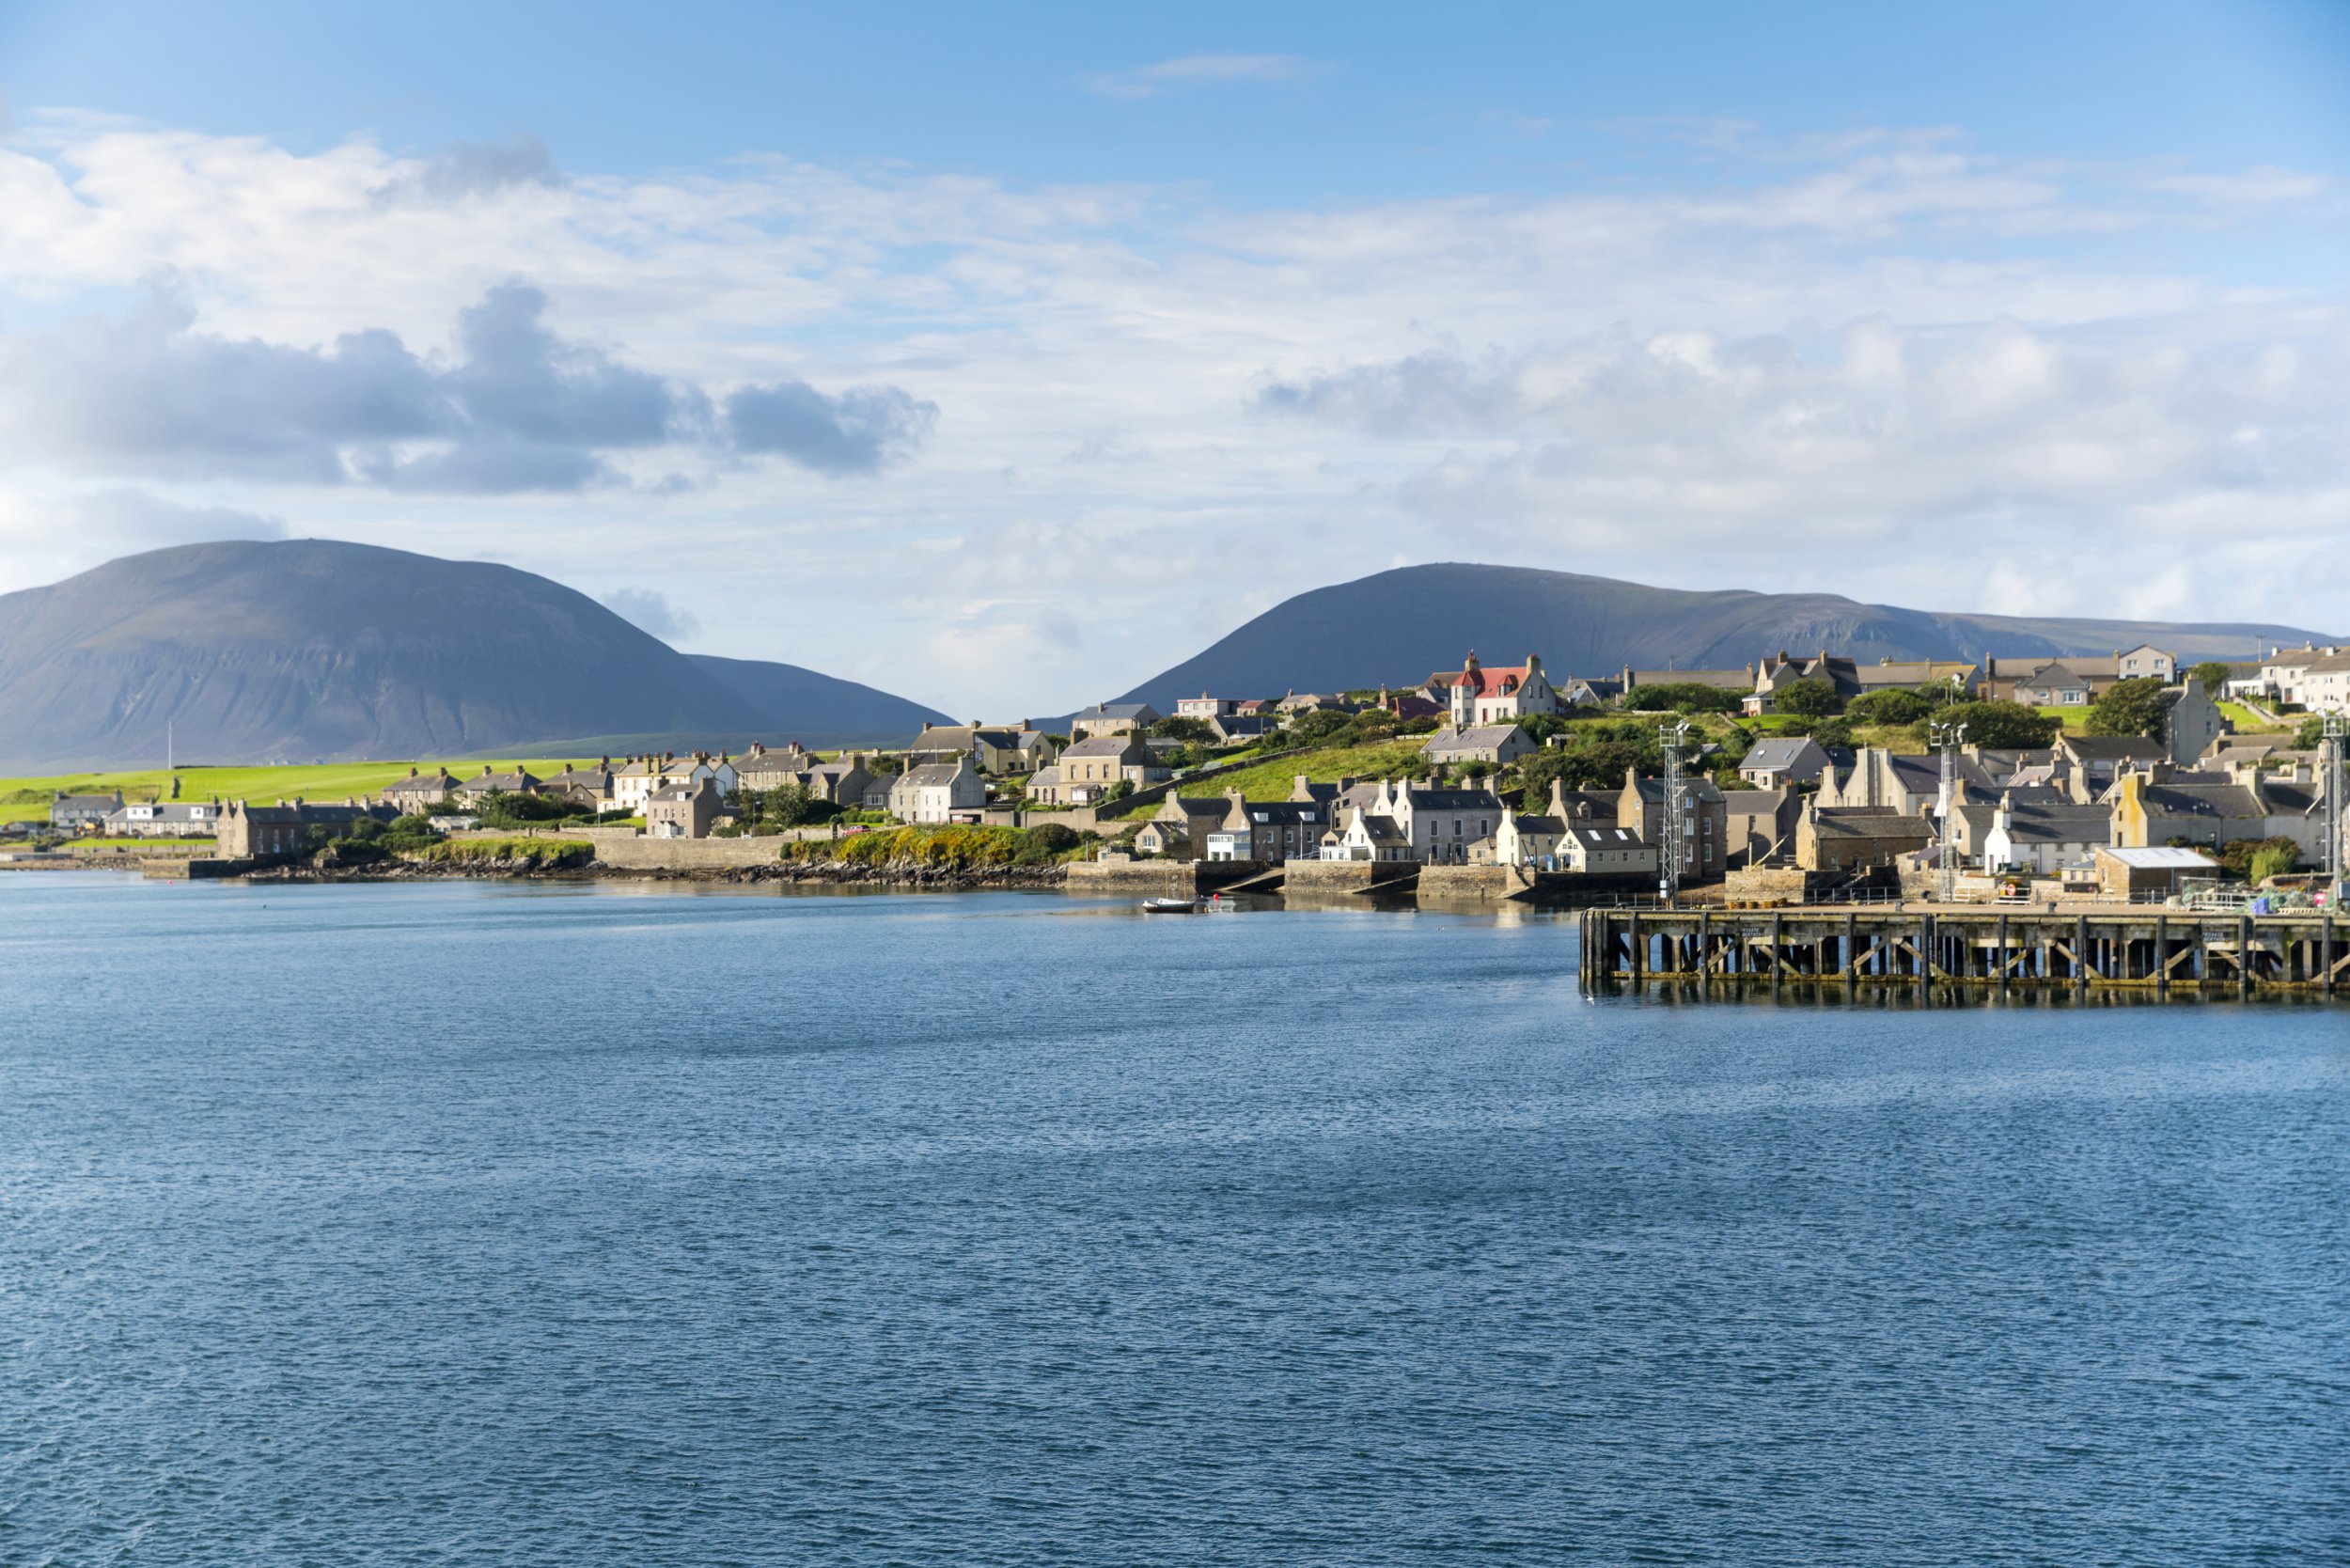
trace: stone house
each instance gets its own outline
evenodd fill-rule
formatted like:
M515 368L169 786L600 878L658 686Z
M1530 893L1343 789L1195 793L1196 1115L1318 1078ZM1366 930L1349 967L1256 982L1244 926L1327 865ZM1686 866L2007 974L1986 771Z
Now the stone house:
M460 781L444 768L436 768L428 774L412 765L409 776L396 781L382 792L382 800L403 815L426 815L431 807L452 802L461 787Z
M1783 786L1776 789L1723 792L1726 840L1725 869L1737 870L1783 863L1792 858L1804 798L1794 788Z
M2255 765L2241 765L2229 782L2181 781L2165 763L2144 772L2123 775L2113 799L2113 846L2121 848L2152 848L2179 843L2214 850L2239 839L2290 839L2306 861L2316 861L2322 855L2326 825L2322 785L2315 780L2260 773Z
M1203 722L1230 715L1236 712L1236 699L1213 697L1204 692L1199 697L1181 698L1176 705L1176 716L1196 719Z
M2172 654L2146 644L2106 656L2068 654L1994 658L1986 662L1983 694L1991 698L2013 700L2035 706L2086 706L2122 679L2151 677L2169 683L2178 679L2177 660Z
M1722 792L1710 779L1700 777L1683 779L1682 825L1683 863L1678 871L1682 882L1703 883L1722 880L1727 871L1729 840L1726 803ZM1661 778L1641 779L1635 769L1627 769L1625 785L1618 797L1615 824L1631 829L1642 841L1661 846L1666 818L1666 781Z
M1049 765L1039 769L1028 778L1024 788L1024 798L1036 805L1054 806L1071 804L1061 769L1058 765Z
M1613 825L1568 825L1559 840L1559 870L1588 875L1656 875L1660 870L1658 847L1638 839L1630 829Z
M1147 703L1104 703L1073 715L1070 739L1073 742L1121 734L1139 734L1166 716Z
M1472 651L1460 671L1433 673L1424 689L1430 699L1445 703L1449 725L1455 730L1467 730L1501 724L1515 725L1518 720L1536 714L1561 714L1566 707L1545 675L1539 656L1531 654L1518 666L1483 666Z
M901 821L912 823L945 823L960 815L976 812L985 806L985 787L972 757L959 753L952 761L917 764L900 776L889 791L889 811Z
M1333 824L1325 808L1311 802L1246 802L1234 791L1227 792L1227 811L1218 826L1206 837L1206 858L1213 860L1246 860L1278 865L1292 858L1318 858L1322 837Z
M1884 748L1864 746L1856 753L1854 767L1840 780L1832 767L1823 772L1817 799L1821 806L1832 808L1888 807L1902 814L1935 813L1940 805L1941 758L1937 755L1894 753ZM1982 796L1994 793L1997 786L1980 762L1963 753L1952 757L1952 784Z
M1806 807L1796 827L1795 864L1802 870L1847 872L1892 865L1903 855L1916 853L1935 842L1936 826L1930 817L1906 813L1889 806L1823 807L1815 802Z
M833 760L811 764L796 780L819 799L848 808L862 807L866 791L872 780L863 753L852 753Z
M113 838L200 838L214 837L221 809L216 802L130 802L102 820L103 836Z
M614 808L614 776L607 758L595 764L571 766L540 781L538 792L541 796L557 799L577 809L588 812L601 812Z
M699 753L681 758L672 753L631 759L614 772L612 808L640 814L645 802L655 792L709 778L723 798L732 798L740 786L739 773L728 760Z
M999 776L1029 773L1050 761L1058 749L1051 740L1024 720L1012 726L988 726L975 722L966 726L926 724L908 747L909 756L917 760L947 761L959 753L970 755L980 773Z
M2018 802L2012 792L2005 792L1992 804L1966 803L1956 808L1951 839L1958 851L1977 857L1987 871L2024 870L2046 875L2092 864L2093 852L2111 843L2112 808L2100 805Z
M106 817L122 808L124 802L119 791L103 793L70 793L59 792L55 793L50 808L49 819L51 827L58 832L78 834L92 833L101 829Z
M1378 806L1370 814L1390 818L1409 849L1406 857L1426 863L1466 864L1469 844L1494 835L1506 809L1499 798L1488 790L1426 788L1401 781L1381 784Z
M1258 742L1276 732L1277 726L1264 715L1233 713L1218 716L1207 722L1220 743L1227 745L1238 745Z
M1740 778L1757 790L1776 790L1781 787L1816 781L1831 760L1826 751L1809 736L1775 736L1756 741L1737 768Z
M1568 823L1558 815L1527 815L1505 811L1494 837L1494 859L1499 864L1546 870L1557 869L1561 837L1568 832Z
M1537 749L1526 731L1514 722L1462 727L1449 725L1432 733L1422 748L1423 755L1439 765L1456 766L1475 761L1497 766L1510 764Z
M1327 860L1398 862L1414 859L1412 843L1390 815L1371 813L1358 807L1348 808L1345 824L1326 832L1322 841L1322 858Z
M1133 846L1137 854L1187 861L1200 858L1198 846L1190 834L1187 822L1182 819L1153 818L1145 822L1136 832Z
M484 763L480 774L459 781L450 797L462 805L478 807L487 795L494 792L514 795L537 794L541 781L518 763L509 772L494 772L490 764Z
M816 757L794 741L779 748L770 748L762 743L755 743L733 762L738 788L761 792L806 783L805 776L819 764Z
M1206 855L1209 837L1222 826L1231 808L1231 796L1187 797L1169 792L1161 801L1145 829L1156 829L1152 839L1165 841L1153 853L1183 859L1198 859ZM1140 833L1136 843L1138 850L1145 848Z
M707 839L720 813L722 802L714 777L705 776L666 786L650 792L642 806L646 837L661 839Z
M1171 770L1159 763L1145 744L1130 732L1117 732L1075 741L1062 752L1057 765L1057 787L1064 793L1067 803L1083 805L1097 801L1121 780L1139 787L1172 777Z
M231 800L221 807L213 829L220 856L227 859L265 859L302 853L313 838L346 836L362 818L388 823L399 814L392 806L347 800L341 803L315 803L297 798L270 807Z
M1895 660L1887 655L1872 666L1845 656L1831 656L1824 650L1815 657L1793 658L1783 650L1772 660L1765 660L1755 671L1753 691L1745 698L1744 709L1750 716L1776 712L1777 695L1798 681L1816 680L1828 683L1839 697L1848 699L1882 690L1955 687L1961 696L1972 697L1980 685L1980 671L1975 664L1962 660Z

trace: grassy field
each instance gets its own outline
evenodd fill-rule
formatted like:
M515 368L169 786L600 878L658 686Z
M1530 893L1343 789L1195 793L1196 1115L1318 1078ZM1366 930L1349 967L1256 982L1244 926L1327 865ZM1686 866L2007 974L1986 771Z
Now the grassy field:
M462 777L478 773L485 760L502 771L514 763L512 758L478 758L439 761L360 762L312 765L234 767L185 767L179 769L181 800L241 799L274 802L297 795L312 801L335 801L375 793L417 766L428 772L438 765ZM102 793L120 791L127 800L169 794L169 775L161 768L0 779L0 820L46 820L52 796L55 792ZM522 766L540 776L561 771L572 761L593 762L593 756L572 759L523 759Z
M1301 774L1317 782L1335 782L1346 776L1366 778L1395 776L1418 754L1426 740L1424 736L1358 746L1325 748L1296 756L1278 758L1184 787L1178 792L1221 794L1227 790L1239 788L1245 798L1261 801L1288 799L1295 777Z

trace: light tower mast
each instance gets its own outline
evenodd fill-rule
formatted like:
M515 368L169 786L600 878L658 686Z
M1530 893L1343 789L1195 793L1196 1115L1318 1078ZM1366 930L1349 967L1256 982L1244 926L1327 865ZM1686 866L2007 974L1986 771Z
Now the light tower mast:
M1665 760L1665 819L1659 836L1661 860L1659 888L1661 900L1669 904L1676 901L1685 852L1685 834L1683 816L1684 786L1682 776L1682 756L1686 745L1690 726L1685 718L1671 726L1660 726L1659 734Z
M1930 737L1940 752L1939 817L1936 852L1937 902L1950 903L1955 900L1955 849L1952 831L1953 805L1953 751L1964 742L1967 727L1964 724L1935 723L1930 726Z
M2333 880L2328 901L2336 907L2341 903L2345 881L2350 879L2350 844L2344 843L2345 818L2350 816L2350 803L2343 798L2350 790L2350 723L2342 713L2327 713L2323 724L2319 761L2323 769L2326 822L2326 870Z

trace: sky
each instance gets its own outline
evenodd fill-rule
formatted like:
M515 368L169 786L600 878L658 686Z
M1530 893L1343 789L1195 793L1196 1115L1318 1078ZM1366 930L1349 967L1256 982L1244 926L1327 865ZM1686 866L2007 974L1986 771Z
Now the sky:
M684 650L806 664L979 718L1059 712L1123 691L1295 592L1412 562L1474 559L1679 587L1825 591L1935 610L2350 623L2350 4L2273 1L2031 4L1026 7L0 4L0 592L54 580L121 554L208 538L332 537L512 564L577 587Z

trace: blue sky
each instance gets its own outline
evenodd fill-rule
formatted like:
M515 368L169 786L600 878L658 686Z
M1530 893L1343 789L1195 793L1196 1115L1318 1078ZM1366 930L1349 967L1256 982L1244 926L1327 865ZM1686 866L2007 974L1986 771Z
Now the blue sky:
M867 8L0 5L0 588L46 579L115 551L222 529L327 534L510 560L619 601L689 648L807 662L973 713L1059 709L1123 688L1290 592L1415 558L1500 559L1684 585L1823 588L1931 607L2341 621L2350 502L2342 400L2350 129L2350 6L2139 5ZM2144 544L2092 581L2077 566L2117 536ZM1975 544L1960 564L1915 541L1956 532Z

